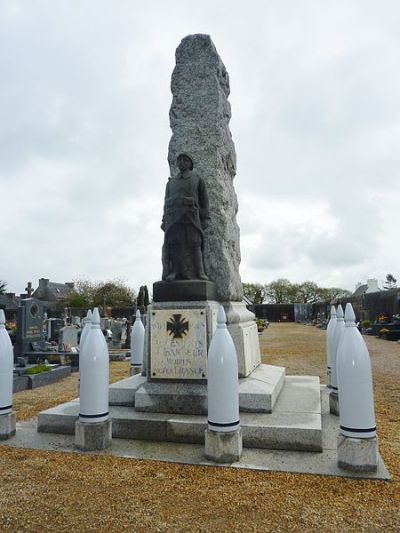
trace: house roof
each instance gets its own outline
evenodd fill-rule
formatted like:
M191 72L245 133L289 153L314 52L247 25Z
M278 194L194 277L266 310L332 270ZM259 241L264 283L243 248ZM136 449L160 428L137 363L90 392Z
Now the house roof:
M52 282L48 280L44 280L43 284L43 280L39 280L39 285L37 289L33 292L32 296L41 300L55 301L59 301L64 299L68 297L73 289L72 284Z
M56 299L63 299L67 297L68 297L72 290L73 289L69 286L65 284L53 282L49 282L48 285L48 290L53 294Z
M356 290L354 291L353 296L362 296L366 292L368 288L368 284L364 284L359 286L358 286Z
M18 303L16 299L7 295L0 295L0 307L4 309L9 310L17 309L18 307Z

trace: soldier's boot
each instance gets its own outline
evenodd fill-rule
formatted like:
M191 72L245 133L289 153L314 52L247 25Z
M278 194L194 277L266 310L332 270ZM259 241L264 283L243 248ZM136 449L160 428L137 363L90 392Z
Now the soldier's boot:
M204 280L209 280L209 279L205 273L204 269L203 258L202 252L200 248L196 248L198 249L193 250L193 260L196 272L197 278L197 279Z
M162 268L163 266L162 275L162 280L167 280L167 278L170 273L170 265L168 249L167 244L166 246L165 242L162 248Z
M175 280L180 272L180 264L181 246L177 245L168 245L168 251L169 259L170 263L169 272L165 279L167 281L171 281Z

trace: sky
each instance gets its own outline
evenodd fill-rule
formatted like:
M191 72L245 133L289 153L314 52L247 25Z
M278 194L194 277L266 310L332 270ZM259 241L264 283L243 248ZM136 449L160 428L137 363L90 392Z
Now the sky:
M295 283L310 280L325 288L334 286L352 290L357 282L376 277L381 286L388 272L400 278L399 214L400 184L400 3L396 1L340 0L322 2L318 0L184 0L0 0L0 279L7 281L9 292L22 293L30 280L36 289L41 276L57 282L85 279L96 281L122 279L135 290L161 279L161 250L163 235L160 226L165 185L168 177L169 110L171 103L170 80L175 61L175 49L186 34L209 33L230 75L232 117L230 126L237 153L237 173L234 182L239 204L238 221L241 232L241 281L265 283L284 277Z

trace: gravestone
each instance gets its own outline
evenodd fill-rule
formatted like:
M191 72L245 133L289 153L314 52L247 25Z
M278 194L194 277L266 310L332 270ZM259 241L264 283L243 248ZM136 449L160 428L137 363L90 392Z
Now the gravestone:
M122 319L121 330L121 338L120 336L121 346L123 346L124 347L126 343L128 336L128 329L129 325L127 319L125 318Z
M59 338L59 334L60 330L64 327L64 320L60 318L51 318L50 321L50 336L48 340L55 342L58 342Z
M41 301L34 298L28 298L21 300L18 310L17 319L17 333L14 351L15 361L17 357L23 357L25 353L32 350L32 343L34 343L43 350L45 346L43 330L44 314L43 305Z
M78 316L73 316L71 319L71 324L77 326L81 326L81 318Z
M216 325L216 315L220 302L224 305L228 328L237 349L239 377L247 377L261 362L257 328L254 316L242 301L242 285L239 273L240 253L239 228L236 221L238 204L233 182L236 172L236 155L229 126L231 111L228 99L230 90L228 73L209 35L190 35L183 39L176 51L176 65L172 75L171 87L173 98L170 113L171 137L168 156L171 176L166 187L162 227L166 233L162 252L163 280L153 284L153 302L149 315L147 354L148 380L177 379L177 371L182 379L207 380L207 349ZM171 337L171 323L180 320L188 321L188 329L179 339ZM204 269L204 276L200 264L196 266L196 250L189 258L193 240L197 243L199 233ZM184 248L182 261L170 260L169 256ZM182 363L178 371L176 360Z
M65 351L69 352L73 348L78 348L78 330L76 326L72 325L68 325L63 327L59 331L59 342L58 347L59 351Z
M112 319L103 317L102 319L101 317L101 321L100 325L101 329L103 332L108 329L111 329Z
M112 339L110 344L110 348L113 349L120 349L121 347L122 325L123 325L121 321L117 320L113 320L111 324Z

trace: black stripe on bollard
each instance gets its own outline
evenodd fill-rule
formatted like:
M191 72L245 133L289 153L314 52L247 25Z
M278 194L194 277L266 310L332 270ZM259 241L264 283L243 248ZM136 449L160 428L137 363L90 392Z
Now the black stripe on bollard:
M107 412L102 414L88 415L79 413L79 417L84 418L98 418L103 417L109 415L109 412Z
M208 422L209 425L217 427L230 427L235 426L241 423L239 419L238 421L230 423L216 423L209 421Z
M0 407L0 411L5 410L12 408L12 403L11 405L3 407Z
M353 432L364 433L376 431L376 426L372 428L350 428L340 425L340 429L344 430L345 431Z

